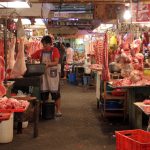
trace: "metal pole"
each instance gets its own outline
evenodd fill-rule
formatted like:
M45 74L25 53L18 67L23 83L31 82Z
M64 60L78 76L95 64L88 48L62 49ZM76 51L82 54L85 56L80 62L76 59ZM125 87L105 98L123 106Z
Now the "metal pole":
M7 67L7 18L5 18L4 21L3 25L4 23L4 31L3 29L4 37L4 53L5 67L5 78L4 82L6 85L7 81L6 75Z

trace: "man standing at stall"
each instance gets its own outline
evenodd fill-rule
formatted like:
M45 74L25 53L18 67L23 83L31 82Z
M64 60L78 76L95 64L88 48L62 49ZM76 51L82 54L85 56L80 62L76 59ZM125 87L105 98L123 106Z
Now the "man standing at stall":
M66 43L66 64L64 70L65 72L64 79L68 78L67 77L68 73L72 71L73 60L74 52L73 48L71 48L70 43Z
M59 52L57 48L53 46L53 40L51 36L45 36L41 39L41 43L43 44L43 49L37 51L31 55L32 60L33 59L37 59L40 60L41 63L45 63L46 67L44 75L42 77L41 92L41 96L42 100L48 100L49 98L49 93L51 94L52 100L55 100L56 112L56 116L62 116L61 110L60 107L60 94L59 79L60 81L59 70L58 64L59 62L60 56Z

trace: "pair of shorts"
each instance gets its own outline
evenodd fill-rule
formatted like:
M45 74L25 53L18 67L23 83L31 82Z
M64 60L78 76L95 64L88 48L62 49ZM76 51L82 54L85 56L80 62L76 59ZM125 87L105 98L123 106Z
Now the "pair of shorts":
M51 92L50 91L52 100L56 101L56 100L60 98L60 92ZM47 101L49 98L49 92L42 92L41 95L41 100L43 101Z

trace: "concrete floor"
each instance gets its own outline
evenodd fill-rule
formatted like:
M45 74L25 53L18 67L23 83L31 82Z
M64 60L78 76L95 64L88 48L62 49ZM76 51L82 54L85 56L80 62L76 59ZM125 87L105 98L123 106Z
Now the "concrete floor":
M90 89L86 91L83 90L83 87L79 86L72 85L65 83L61 86L62 98L62 107L63 117L52 119L54 120L40 120L39 125L39 135L36 139L32 138L32 124L30 123L28 127L23 130L23 134L16 134L16 130L14 130L14 134L13 141L10 143L4 144L0 144L0 150L58 150L115 150L115 138L114 136L115 130L123 130L127 128L126 123L122 123L122 118L119 119L105 120L101 117L100 112L96 107L95 89Z

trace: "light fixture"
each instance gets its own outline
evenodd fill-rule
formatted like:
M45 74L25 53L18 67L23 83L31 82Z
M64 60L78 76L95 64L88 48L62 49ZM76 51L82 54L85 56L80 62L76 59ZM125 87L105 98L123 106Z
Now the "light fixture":
M29 0L23 0L9 1L7 2L2 0L1 2L0 0L0 8L30 8L31 7L28 1Z
M132 15L131 16L131 12L128 5L127 7L126 5L125 13L124 11L123 17L126 21L127 20L131 19Z

